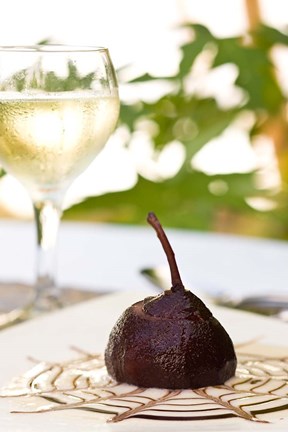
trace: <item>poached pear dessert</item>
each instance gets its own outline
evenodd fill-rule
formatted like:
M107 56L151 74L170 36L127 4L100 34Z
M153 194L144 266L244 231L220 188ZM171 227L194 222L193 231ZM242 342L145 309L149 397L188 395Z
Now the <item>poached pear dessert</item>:
M148 297L128 307L120 317L111 331L105 353L105 361L108 373L118 382L130 384L141 387L153 387L173 389L197 388L222 384L234 375L237 362L233 344L227 332L200 299L190 291L185 289L180 276L172 248L160 223L154 213L149 213L147 220L154 228L167 256L171 273L172 287L159 295Z

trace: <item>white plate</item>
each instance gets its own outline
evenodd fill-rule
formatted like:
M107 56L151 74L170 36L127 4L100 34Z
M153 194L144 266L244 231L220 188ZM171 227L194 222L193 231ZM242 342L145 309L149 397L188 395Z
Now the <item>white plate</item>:
M21 374L31 368L28 356L41 360L52 361L60 361L72 358L71 345L76 346L88 352L103 352L110 331L116 319L124 309L133 302L143 298L147 293L138 291L113 294L72 307L19 325L1 332L0 337L1 356L0 379L0 387L9 383L12 378ZM35 432L41 430L46 432L81 431L130 432L139 431L198 431L236 431L247 430L288 431L288 417L281 421L271 424L257 424L240 419L235 420L231 419L220 423L215 420L202 421L200 425L189 421L158 422L151 420L131 419L115 424L107 424L105 418L99 417L95 413L78 410L70 410L37 414L10 414L18 403L18 399L11 398L0 399L0 430L11 432ZM219 308L212 306L213 313L222 323L236 344L243 343L256 338L259 343L272 347L269 351L273 351L276 346L286 347L288 352L287 337L287 325L273 319L227 309ZM29 408L29 397L21 404Z

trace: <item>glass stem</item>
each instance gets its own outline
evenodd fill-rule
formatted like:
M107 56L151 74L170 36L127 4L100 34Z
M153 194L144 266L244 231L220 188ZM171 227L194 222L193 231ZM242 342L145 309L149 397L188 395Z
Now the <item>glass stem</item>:
M33 205L37 232L36 281L36 291L35 306L36 310L50 310L61 306L60 297L60 292L56 282L56 250L59 226L62 214L62 199L48 199L46 200L34 200Z

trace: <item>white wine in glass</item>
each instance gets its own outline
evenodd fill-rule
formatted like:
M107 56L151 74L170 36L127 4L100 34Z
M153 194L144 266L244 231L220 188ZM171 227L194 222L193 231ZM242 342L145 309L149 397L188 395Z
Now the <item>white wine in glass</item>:
M23 184L30 196L33 204L37 231L37 272L33 310L50 310L61 305L61 289L57 286L55 278L55 249L59 224L62 213L63 199L68 188L76 177L84 171L102 149L115 128L119 113L119 102L117 80L108 50L101 47L79 47L60 45L37 45L39 46L0 47L0 165Z

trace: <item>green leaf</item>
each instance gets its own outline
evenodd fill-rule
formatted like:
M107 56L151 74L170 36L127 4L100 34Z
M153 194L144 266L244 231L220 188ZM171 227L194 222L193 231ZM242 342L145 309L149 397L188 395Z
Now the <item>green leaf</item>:
M90 198L81 204L76 205L65 212L65 218L70 219L101 220L101 221L143 224L147 211L155 211L166 226L178 226L196 229L208 229L212 226L216 213L221 209L227 208L244 211L251 212L244 199L245 196L256 193L253 174L235 174L223 176L208 176L200 172L187 170L170 179L156 183L140 177L134 188L123 192L111 193L101 196ZM216 181L220 181L227 185L227 192L221 196L212 195L209 191L209 184Z
M163 76L153 76L148 73L146 73L142 75L129 81L129 83L141 83L148 82L156 80L173 80L174 78L175 77Z
M261 109L273 114L278 112L284 101L284 97L275 75L274 68L271 62L269 52L256 46L243 46L240 38L230 38L228 39L218 40L218 52L214 60L214 67L225 64L234 63L238 68L239 73L237 78L235 84L242 88L246 91L248 98L246 107L250 109L257 110Z
M263 24L260 25L260 26L255 29L252 33L253 40L255 40L256 44L263 49L268 51L274 46L279 44L282 45L288 45L288 35L275 28L267 26Z
M132 104L128 105L130 104L121 103L120 116L120 122L128 127L129 130L134 130L134 126L139 117L144 114L143 108L143 104L140 102L138 103Z
M239 109L224 110L220 110L216 101L212 98L208 98L202 99L185 94L177 93L179 94L165 96L152 104L144 103L142 113L138 112L138 116L146 117L155 122L158 127L158 132L150 138L157 149L161 149L167 144L175 140L182 142L186 148L186 158L189 162L193 156L204 145L209 141L222 133L231 123L239 113ZM135 125L137 118L137 113L132 111L130 106L130 113L126 113L133 124L129 123L130 127Z
M201 25L197 24L193 24L187 25L187 24L182 27L190 28L193 30L194 34L193 40L190 42L181 46L182 55L182 59L179 65L179 71L178 78L182 79L189 74L192 67L195 61L198 56L207 46L207 44L215 41L214 37L207 28Z
M232 122L236 117L239 112L239 109L224 110L220 110L215 100L211 98L207 99L203 99L198 101L197 107L195 107L192 117L198 129L198 133L193 137L186 139L186 158L189 162L193 156L207 143L211 140L217 137L224 132L227 127L231 125Z

